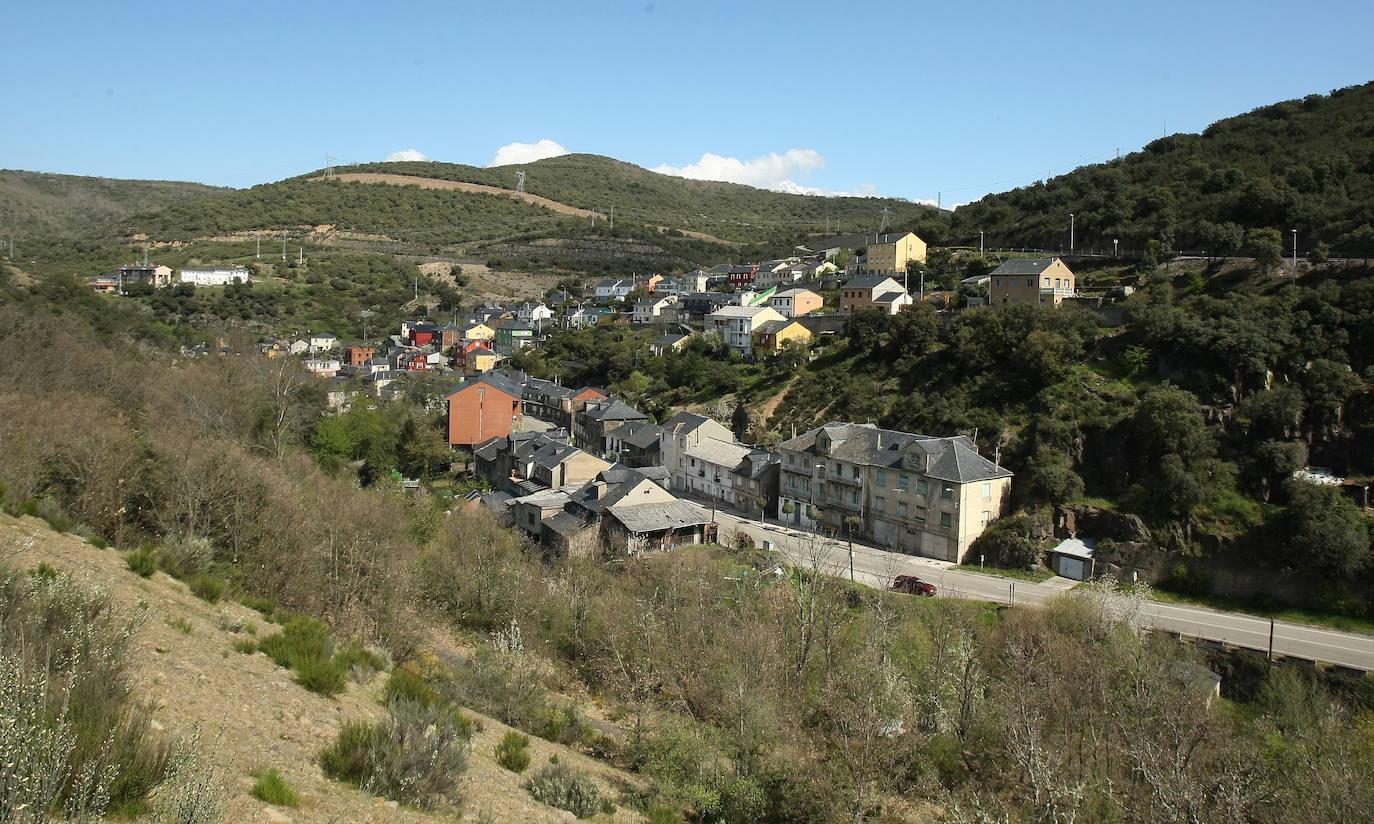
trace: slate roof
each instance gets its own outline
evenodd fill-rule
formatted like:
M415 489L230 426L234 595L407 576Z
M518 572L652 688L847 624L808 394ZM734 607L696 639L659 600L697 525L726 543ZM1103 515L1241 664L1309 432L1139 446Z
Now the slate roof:
M712 419L698 414L685 411L679 411L661 424L662 431L680 435L689 434Z
M774 334L797 322L789 318L783 320L778 320L768 321L753 330L755 334L762 334L767 335Z
M640 449L648 449L658 445L662 429L655 424L644 421L632 421L623 424L612 431L611 435L624 442Z
M588 418L599 421L618 420L626 421L633 420L647 420L648 416L630 406L619 398L612 398L599 401L588 401L583 412Z
M872 289L877 287L890 280L895 280L889 276L868 276L864 277L855 278L843 284L843 289Z
M892 292L887 292L873 299L875 303L892 303L905 295L906 293L902 291L896 291Z
M982 274L968 277L961 280L960 283L967 284L978 284L985 283L990 279L991 275L989 274Z
M592 525L571 512L563 511L543 520L543 527L565 538L572 538Z
M708 438L688 447L684 454L689 457L717 466L732 470L752 451L751 447L742 444L732 443Z
M489 372L468 378L459 384L444 397L450 397L460 391L479 384L486 385L517 398L522 398L522 386L511 379L501 372L493 370Z
M715 317L726 317L751 318L766 310L772 309L770 306L742 306L728 305L722 307L711 314Z
M608 514L617 520L630 532L639 534L692 526L698 526L710 523L710 518L706 511L697 505L682 499L669 502L634 505L614 505L608 508Z
M691 336L683 334L668 333L655 340L652 345L663 347L671 346Z
M799 288L793 288L779 292L772 297L777 298L796 298L808 294L818 294L809 289Z
M1059 258L1043 258L1039 259L1015 259L1006 261L990 274L995 276L1038 275L1055 262Z
M560 465L571 457L582 451L575 447L565 444L551 443L544 446L531 456L534 463L542 467L552 470Z
M881 467L900 468L905 449L913 444L925 453L927 458L925 474L936 479L965 483L1011 476L1011 472L978 454L976 446L966 435L940 438L877 428L871 424L833 422L781 443L779 449L816 455L820 454L815 443L822 430L830 436L832 445L827 457L850 463Z

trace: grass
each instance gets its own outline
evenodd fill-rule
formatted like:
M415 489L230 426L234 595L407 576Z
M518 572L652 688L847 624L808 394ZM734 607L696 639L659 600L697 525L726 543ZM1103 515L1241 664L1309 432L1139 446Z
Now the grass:
M271 768L253 773L255 782L251 790L252 797L277 806L294 807L299 804L299 797L275 768Z
M190 623L185 618L178 618L176 619L168 619L165 623L170 627L176 629L182 633L188 635L192 633L193 629Z
M1151 591L1151 598L1156 601L1204 607L1225 611L1241 613L1293 623L1325 627L1345 631L1374 635L1374 620L1360 618L1331 613L1286 607L1270 607L1219 596L1183 594L1154 587Z
M257 652L259 646L257 640L250 638L236 639L233 643L233 649L237 652L244 654L253 654Z
M1037 583L1041 583L1056 576L1053 571L1045 568L1039 568L1035 570L1015 569L998 567L989 565L983 567L973 564L961 564L950 568L956 570L970 572L1005 578L1010 578Z
M298 683L309 691L329 697L343 691L347 684L346 671L337 661L325 656L312 656L295 660L293 667Z

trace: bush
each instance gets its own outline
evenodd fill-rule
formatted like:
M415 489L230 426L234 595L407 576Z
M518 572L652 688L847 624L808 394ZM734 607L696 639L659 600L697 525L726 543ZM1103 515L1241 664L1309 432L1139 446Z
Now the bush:
M584 737L587 727L577 708L571 704L561 705L547 704L543 708L532 731L540 737L556 743L569 744L579 741Z
M516 773L521 773L529 766L531 759L528 749L529 737L514 731L508 731L494 750L494 756L498 764L506 769Z
M159 564L164 571L176 578L183 580L188 580L208 572L213 559L213 549L208 540L199 536L174 537L162 545L158 553Z
M127 553L124 557L127 568L142 577L147 578L157 571L157 560L155 554L145 549L140 549Z
M595 783L588 777L561 764L545 766L525 783L525 789L537 800L544 804L571 812L579 818L587 818L600 811L600 793Z
M271 768L253 774L255 781L251 791L253 797L273 805L292 807L297 806L299 799L297 794L275 768Z
M334 745L320 754L320 765L327 776L358 785L364 791L427 810L445 800L456 804L458 780L467 767L471 723L457 713L436 707L426 708L407 702L392 705L388 718L376 724L346 723Z
M347 680L344 669L335 660L321 656L311 656L298 659L294 662L293 669L296 674L296 682L308 690L329 697L337 694L345 688Z
M198 597L210 603L217 603L223 596L227 589L227 581L206 574L195 575L187 584L191 592Z
M283 627L282 631L266 638L261 643L260 649L272 659L278 666L293 668L297 661L309 658L329 658L331 653L328 627L318 620L298 616L290 618Z
M355 641L351 641L337 648L334 654L334 660L341 672L346 673L354 682L367 683L378 672L386 670L390 662L383 652L367 648Z
M255 610L262 614L265 618L270 618L276 610L276 603L271 599L258 597L246 594L239 597L239 601L242 605Z
M441 697L426 678L409 667L399 667L393 671L385 686L383 693L383 703L389 706L399 701L405 701L427 708L439 702Z
M258 650L258 642L251 638L236 639L233 643L233 647L236 652L247 654L255 654Z

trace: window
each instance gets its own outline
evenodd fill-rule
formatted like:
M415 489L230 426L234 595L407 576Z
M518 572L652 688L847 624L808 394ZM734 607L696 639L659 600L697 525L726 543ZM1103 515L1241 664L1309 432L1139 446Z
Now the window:
M990 511L985 510L980 513L980 525L985 527L989 524L990 520Z
M1050 279L1049 277L1045 277L1044 279L1043 277L1043 286L1045 287L1049 287L1050 285Z
M952 518L950 512L940 512L940 526L945 527L950 527L952 523Z
M875 512L885 512L885 499L881 497L874 498L874 506L873 508Z
M928 482L924 479L918 479L917 484L916 491L918 495L928 495Z
M925 508L917 506L915 510L915 519L924 523L927 519L927 513Z
M944 485L941 493L941 497L946 500L951 500L953 497L953 490L952 486Z
M882 487L886 485L885 483L886 479L885 471L881 470L876 470L876 482L878 486Z
M840 463L836 462L835 467L835 472L838 476L842 477L843 473L843 468Z
M994 280L994 284L997 288L1001 286L1001 282L1000 278Z
M858 502L858 490L851 490L850 494L851 502L857 504Z
M861 476L860 468L857 465L853 467L853 477L855 480L859 480Z
M899 486L902 491L909 489L909 476L903 474L899 476Z
M982 484L982 498L985 500L990 500L991 496L991 482L986 482Z
M899 500L897 512L898 516L906 516L908 513L908 506L906 502L900 502Z

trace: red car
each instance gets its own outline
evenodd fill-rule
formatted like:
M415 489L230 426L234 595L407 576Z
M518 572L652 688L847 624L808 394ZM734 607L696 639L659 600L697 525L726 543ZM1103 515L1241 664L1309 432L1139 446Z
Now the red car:
M936 596L936 586L913 576L900 575L895 578L890 588L892 591L929 597Z

